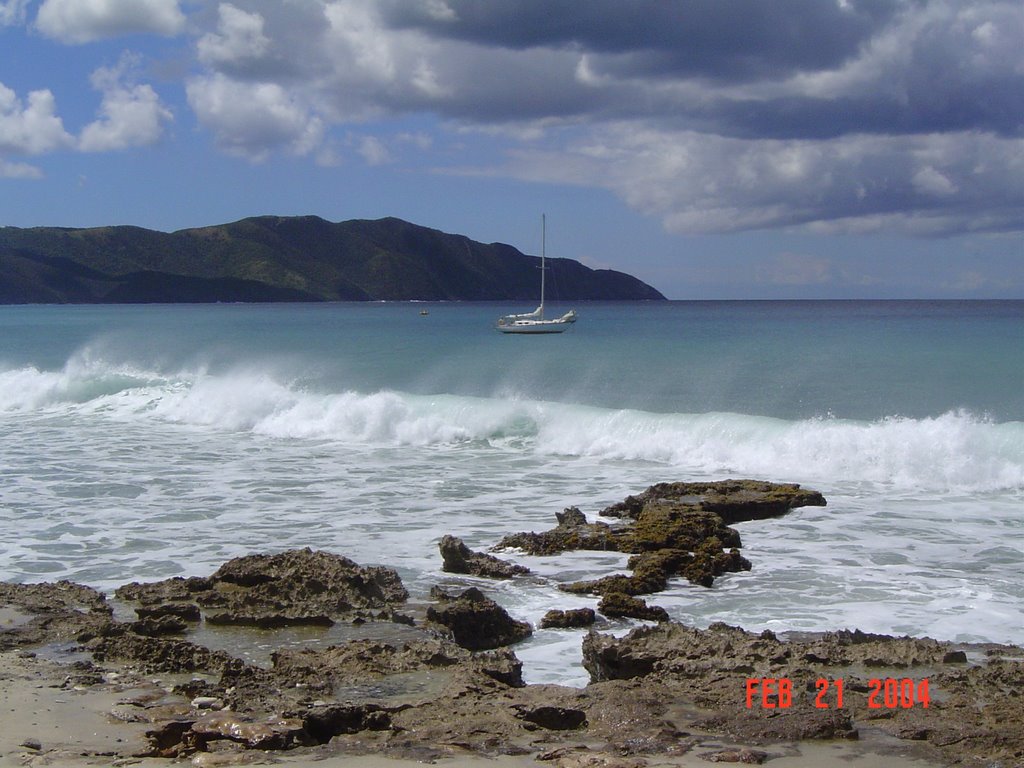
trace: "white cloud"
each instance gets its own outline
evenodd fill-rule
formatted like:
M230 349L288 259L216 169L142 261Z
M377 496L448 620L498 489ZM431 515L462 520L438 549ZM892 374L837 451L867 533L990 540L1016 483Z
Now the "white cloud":
M36 167L26 163L14 162L9 162L0 157L0 178L25 179L38 179L43 177L42 172Z
M0 0L0 27L5 26L12 26L22 24L25 20L29 0Z
M73 143L73 138L65 131L61 118L57 116L55 99L49 90L37 90L29 93L27 104L22 102L13 91L0 83L0 154L20 154L37 155L67 147Z
M65 149L76 149L87 152L102 152L155 143L160 138L164 123L172 119L170 111L164 106L151 86L135 84L131 79L136 58L128 53L115 67L96 69L91 78L92 85L103 94L98 119L85 126L78 139L66 131L57 110L55 98L48 89L29 92L27 103L19 99L14 91L0 84L0 163L5 178L34 178L41 174L32 166L5 160L4 155L39 155Z
M273 83L251 83L235 81L221 74L193 79L186 85L188 100L200 121L213 130L220 145L229 152L258 162L266 159L271 149L281 146L298 155L308 154L323 144L324 128L322 119L280 85Z
M328 39L336 64L353 69L361 76L377 82L390 82L395 78L397 66L392 36L381 24L373 3L366 0L337 0L326 4L324 14L329 24Z
M958 188L948 177L931 166L926 166L913 175L912 181L914 189L922 194L937 197L948 197L956 194Z
M680 233L730 232L764 228L799 227L832 232L899 231L912 234L939 235L962 231L998 231L1020 227L1020 211L1024 209L1024 141L974 133L895 137L853 136L827 140L749 140L653 129L641 123L631 122L592 130L584 141L512 152L508 164L488 172L537 181L608 188L642 213L660 216L668 230Z
M43 0L36 17L36 26L47 36L68 43L83 43L127 34L148 33L170 36L178 34L184 30L186 19L179 7L179 0Z
M338 154L323 141L329 128L407 111L413 103L431 104L446 97L449 91L432 62L442 48L430 45L419 32L389 29L381 18L381 4L372 0L309 0L284 6L271 4L257 5L240 0L219 4L216 29L197 36L196 56L207 71L187 82L188 99L201 124L214 132L218 144L229 152L259 161L278 151L314 156L321 163L336 164ZM369 163L392 162L392 154L380 141L355 143L355 150ZM423 9L433 18L444 19L452 15L444 2L427 2Z
M199 60L208 66L227 65L259 59L267 53L270 47L271 41L264 33L265 20L260 14L247 12L229 3L221 3L218 9L219 19L217 32L204 35L198 40L197 49Z
M402 142L413 146L424 151L430 149L434 143L433 137L429 134L422 132L418 132L412 133L406 132L398 135L397 139Z
M411 79L411 83L417 91L430 98L437 99L451 94L451 89L442 85L437 73L426 59L420 59L415 66Z
M364 136L359 138L357 144L359 153L367 164L372 165L380 165L390 163L394 161L392 154L382 140L373 136Z
M100 152L118 150L134 146L144 146L156 143L162 136L164 124L173 119L172 113L160 100L153 88L147 84L134 84L132 80L133 70L137 63L137 57L126 53L116 67L96 69L91 78L92 85L103 94L100 110L101 118L84 127L79 140L79 148L86 152Z
M424 0L423 6L426 13L430 18L438 21L451 22L457 20L457 13L443 0Z

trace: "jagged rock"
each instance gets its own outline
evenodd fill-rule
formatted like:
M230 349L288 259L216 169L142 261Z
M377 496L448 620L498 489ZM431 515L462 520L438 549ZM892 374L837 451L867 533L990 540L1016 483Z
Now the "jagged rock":
M634 571L631 575L615 574L597 579L576 582L560 585L560 589L577 594L586 593L604 595L616 594L637 595L660 591L666 588L670 577L680 575L694 563L695 557L685 550L673 549L662 549L633 556L628 562L628 567Z
M715 578L727 572L747 571L751 569L751 563L745 558L741 556L738 549L734 547L727 552L723 549L722 544L715 536L703 542L693 554L692 558L680 568L679 572L691 582L702 586L709 587L714 583Z
M274 604L286 597L294 602L317 602L328 607L350 607L379 608L403 602L409 597L395 570L384 567L361 567L353 561L342 556L306 548L301 550L292 550L273 555L256 554L233 559L223 565L209 577L214 584L225 583L249 589L245 596L250 601L262 599ZM268 585L273 589L260 589Z
M151 606L139 606L135 610L139 620L158 619L168 616L174 617L183 621L198 622L202 618L199 606L194 603L184 602L170 602Z
M698 742L687 733L680 731L663 721L658 727L636 730L632 729L611 739L607 746L619 755L658 755L677 756L687 754Z
M579 609L561 610L556 609L547 612L542 618L540 624L540 628L578 628L592 625L596 619L596 614L593 609L584 607Z
M509 649L473 653L445 637L425 637L398 645L369 640L359 640L321 650L278 650L271 655L274 677L287 686L330 692L338 686L378 680L392 675L460 667L474 671L510 686L522 686L522 664Z
M404 673L424 669L443 669L467 660L471 656L468 651L448 640L441 638L426 638L399 645L369 639L357 640L323 649L281 649L270 655L274 672L290 685L307 685L319 679L328 687L343 681L352 682L376 679L391 674Z
M52 613L64 610L73 610L83 613L97 613L110 616L112 610L104 595L93 588L65 580L54 583L20 584L0 582L0 604L17 606L31 613Z
M855 740L860 737L849 712L835 709L795 708L775 711L769 720L760 712L719 715L697 721L694 726L711 730L726 730L737 740L759 742L767 740L779 741L824 740L846 739Z
M210 623L246 625L268 628L303 624L329 626L339 617L366 616L365 610L391 610L409 597L396 571L383 567L362 567L345 557L307 548L270 555L258 554L231 559L207 578L174 578L150 584L133 583L120 587L115 593L119 598L142 603L138 610L192 613L181 605L200 605Z
M998 680L1008 690L1024 682L1024 663L1017 661L939 672L943 658L952 651L949 644L927 639L873 635L857 631L843 631L784 642L769 631L756 634L723 624L714 624L704 631L674 623L636 629L622 639L591 632L584 640L584 664L595 684L627 679L645 687L654 685L690 697L693 706L715 713L691 724L698 731L725 732L740 741L858 738L857 721L866 721L900 738L929 742L939 747L964 744L956 750L971 751L969 744L989 743L998 731L997 743L1024 743L1024 728L1006 730L1006 719L1018 704L1000 696L977 708L978 692L988 684L979 680ZM884 706L877 695L871 705L869 677L883 677L872 669L899 670L901 698L899 706ZM846 696L842 708L836 706L836 689L831 680L844 679ZM783 680L792 685L786 705L777 704ZM927 678L933 686L929 709L923 707L928 698ZM943 698L937 702L933 693L941 688ZM999 747L998 754L1011 754Z
M669 549L693 551L710 538L717 538L722 546L741 547L739 535L735 530L726 526L718 515L683 503L660 501L647 503L633 523L623 529L620 541L619 551L637 553Z
M187 603L193 600L195 594L211 591L214 587L213 581L205 577L173 577L162 581L145 583L134 582L118 587L115 591L115 596L123 600L138 602L145 608L158 611L162 605Z
M667 622L669 617L665 609L658 606L648 606L646 602L637 598L621 593L611 593L604 596L597 606L599 611L610 618L621 617L662 622Z
M493 549L497 551L508 549L520 549L531 555L552 555L575 550L620 551L615 541L617 530L606 523L582 523L570 517L567 523L560 523L556 528L543 532L524 532L505 536Z
M774 483L754 480L726 480L711 482L683 482L655 484L640 494L628 497L622 502L607 507L598 514L603 516L637 518L644 507L651 502L674 502L716 513L727 525L745 521L780 516L795 508L805 506L826 506L826 500L820 492L802 488L797 484Z
M453 745L464 755L467 748L485 754L525 754L536 749L535 744L583 738L581 731L587 727L586 738L590 738L589 728L573 712L584 712L584 719L589 720L589 703L580 690L555 685L529 685L521 688L511 688L499 684L486 685L477 679L458 678L428 707L410 707L394 712L392 717L394 732L387 738L388 747L413 740L420 745ZM552 730L544 726L576 726L578 729ZM540 723L523 717L531 714Z
M246 751L244 747L238 746L231 750L219 750L215 752L200 752L192 756L191 761L192 768L225 768L231 766L265 764L267 759L264 753L257 751Z
M438 603L427 610L428 620L449 628L456 643L469 650L486 650L508 645L524 639L532 634L532 629L528 623L512 619L504 609L477 589L469 588L456 597L436 588L430 594Z
M130 627L136 634L153 637L165 635L180 634L186 631L188 626L185 622L172 615L165 615L154 618L148 617L131 623Z
M504 579L530 573L529 568L502 560L486 553L476 553L469 549L461 539L450 535L444 535L439 543L439 548L443 561L442 570L453 573L468 574L493 578Z
M556 519L559 525L563 527L575 527L587 525L587 520L585 515L578 507L572 506L564 509L562 513L556 513Z
M748 480L744 481L724 481L708 485L701 502L701 508L717 514L729 525L751 520L757 520L781 516L795 508L809 506L826 506L827 502L820 492L802 488L797 484L783 484Z
M645 768L648 764L645 760L638 758L623 757L612 753L600 751L591 751L586 748L573 747L559 749L540 755L536 759L540 761L550 761L555 768Z
M555 554L570 550L610 550L638 555L629 561L633 575L618 575L563 585L567 591L579 593L639 595L664 590L670 578L681 576L696 584L708 587L723 573L750 570L751 564L738 552L741 542L738 532L726 524L781 515L798 506L826 504L820 492L803 489L794 484L778 484L749 480L730 480L713 483L661 483L601 511L602 516L624 518L632 522L613 526L601 523L588 523L579 508L571 507L557 515L558 527L541 533L529 532L504 537L495 549L520 548L533 555Z
M522 676L522 663L510 649L504 648L483 652L476 652L473 656L468 667L471 672L479 672L487 677L511 687L522 687L526 685Z
M592 681L619 679L627 679L649 675L660 665L674 662L677 655L688 661L693 650L698 648L700 652L693 663L714 664L714 659L702 655L708 651L712 638L698 630L675 623L635 629L623 638L618 639L611 636L592 632L583 641L583 664L590 674Z
M116 659L135 662L137 666L147 673L160 672L219 671L235 660L224 651L212 651L206 647L182 640L143 636L130 631L128 627L122 625L113 628L107 633L86 643L96 660Z
M561 590L575 594L586 594L609 595L617 594L628 595L644 594L647 590L645 588L646 584L630 575L620 574L613 574L598 579L581 581L558 585Z
M291 626L318 626L327 627L331 626L336 622L329 615L303 610L298 610L266 613L234 610L206 614L206 622L212 625L250 626L265 629L281 628Z
M0 651L25 646L37 645L46 642L65 642L102 633L112 622L112 608L102 593L86 586L63 580L55 583L29 584L13 584L0 582L0 606L18 610L19 618L17 622L0 630Z
M690 562L689 552L696 550L710 540L718 542L720 546L739 547L740 541L738 533L724 525L717 515L682 505L660 503L646 507L633 524L614 527L603 523L582 523L575 519L543 533L530 532L505 536L495 549L514 547L535 555L548 555L576 549L641 553L663 552L663 561L674 560L672 569L657 573L651 568L634 580L632 587L599 586L593 589L577 586L569 590L602 593L613 591L640 594L663 590L668 577L681 575L680 566Z
M679 574L694 561L695 557L687 550L672 548L645 552L631 557L628 562L628 566L633 572L632 580L637 584L636 590L628 594L639 594L660 591L667 586L668 579Z
M339 734L355 733L366 730L381 731L391 728L391 720L389 712L383 707L372 704L351 705L347 704L337 704L328 706L315 708L306 712L303 722L304 731L317 743L326 743Z
M183 744L183 737L191 730L194 720L175 719L162 724L157 728L144 732L150 748L136 757L162 757L167 758L176 757L184 751L188 751Z
M281 750L303 745L310 745L315 742L306 731L303 722L298 719L284 719L274 716L259 720L253 720L236 713L220 711L204 714L193 723L190 730L183 734L182 742L190 751L204 750L209 742L221 739L228 739L242 744L249 748L265 750Z
M562 707L550 706L526 707L516 707L518 717L524 720L535 724L547 730L576 730L587 726L586 713L581 710Z
M702 759L709 762L723 762L749 764L763 764L768 757L767 753L757 750L742 748L740 749L730 749L707 753L703 753L698 756Z

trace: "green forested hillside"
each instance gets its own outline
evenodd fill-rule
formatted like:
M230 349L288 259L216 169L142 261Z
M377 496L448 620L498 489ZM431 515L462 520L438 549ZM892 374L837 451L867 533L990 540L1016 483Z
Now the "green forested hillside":
M525 255L507 244L485 244L392 218L332 223L317 217L284 217L262 216L222 225L165 233L128 226L81 229L0 227L0 303L28 303L398 300L536 300L539 290L538 257ZM548 259L548 298L552 300L613 300L664 299L658 291L633 277L613 270L593 270L570 259Z

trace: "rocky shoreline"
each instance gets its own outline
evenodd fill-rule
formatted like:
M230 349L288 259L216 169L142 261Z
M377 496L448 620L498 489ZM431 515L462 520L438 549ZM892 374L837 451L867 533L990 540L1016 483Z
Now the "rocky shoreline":
M513 646L534 631L487 596L485 582L457 593L435 588L425 602L413 601L393 568L361 566L338 554L305 549L235 558L207 577L123 585L112 600L91 588L67 582L32 585L0 583L0 684L9 694L20 681L46 679L55 691L103 702L99 714L121 734L98 745L85 736L77 754L116 762L188 760L197 765L243 764L297 755L377 754L426 762L459 755L521 756L560 768L683 765L685 760L760 763L790 755L793 745L868 737L890 751L941 765L1024 767L1024 649L1000 646L962 646L921 638L879 636L850 631L784 638L720 624L702 630L669 621L665 611L637 596L655 594L677 577L708 587L723 574L753 567L741 554L735 523L784 515L794 507L826 504L822 494L791 485L746 481L659 484L598 513L613 522L590 522L578 509L568 508L550 531L507 535L494 550L549 554L574 549L628 552L629 573L561 585L564 591L598 597L597 609L561 610L554 605L540 626L588 630L582 641L583 661L592 681L585 688L525 684ZM266 664L202 643L202 627L259 629L272 645L277 632L339 625L366 628L365 636L330 646L273 645ZM491 554L471 552L460 540L445 535L439 545L444 571L484 578L520 579L527 569ZM52 764L57 748L28 724L0 745L22 764ZM592 628L626 628L623 618L650 621L619 637Z

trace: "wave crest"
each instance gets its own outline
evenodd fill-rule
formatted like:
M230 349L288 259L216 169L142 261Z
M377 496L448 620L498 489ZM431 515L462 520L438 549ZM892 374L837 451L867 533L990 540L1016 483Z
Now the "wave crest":
M32 367L0 371L0 413L63 412L73 416L102 412L107 418L155 420L220 430L248 432L279 439L315 439L407 445L485 444L495 448L614 461L642 461L668 465L680 474L735 475L813 479L819 482L866 482L937 491L1024 491L1024 422L997 423L962 410L922 419L895 417L869 422L824 418L793 421L732 413L667 414L505 398L484 398L450 395L417 395L385 390L374 392L317 392L262 372L241 370L213 375L201 370L168 376L76 359L59 372L48 372Z

